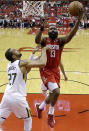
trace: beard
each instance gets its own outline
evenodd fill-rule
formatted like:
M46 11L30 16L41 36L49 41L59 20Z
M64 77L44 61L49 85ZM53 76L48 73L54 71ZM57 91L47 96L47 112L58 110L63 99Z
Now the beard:
M22 54L23 53L19 53L18 56L18 58L21 58Z
M48 32L49 37L51 40L55 40L58 36L58 31L54 32L53 30L52 32Z

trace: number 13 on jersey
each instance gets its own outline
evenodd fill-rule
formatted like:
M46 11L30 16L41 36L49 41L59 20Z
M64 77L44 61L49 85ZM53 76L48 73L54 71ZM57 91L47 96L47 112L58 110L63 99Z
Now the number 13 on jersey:
M54 59L55 55L55 50L50 50L50 57L53 57Z

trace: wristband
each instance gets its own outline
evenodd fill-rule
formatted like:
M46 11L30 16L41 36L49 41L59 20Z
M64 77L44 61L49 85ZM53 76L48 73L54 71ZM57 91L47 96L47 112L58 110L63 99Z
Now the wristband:
M44 26L41 26L40 29L40 31L44 31Z
M34 54L32 53L29 58L31 60L33 60L34 56Z

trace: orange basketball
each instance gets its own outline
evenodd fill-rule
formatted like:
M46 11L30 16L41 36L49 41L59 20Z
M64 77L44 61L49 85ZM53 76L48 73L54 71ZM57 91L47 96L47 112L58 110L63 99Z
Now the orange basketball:
M78 1L74 1L70 3L69 6L69 13L73 16L78 16L79 15L79 11L82 10L83 10L83 6L82 3L81 3Z

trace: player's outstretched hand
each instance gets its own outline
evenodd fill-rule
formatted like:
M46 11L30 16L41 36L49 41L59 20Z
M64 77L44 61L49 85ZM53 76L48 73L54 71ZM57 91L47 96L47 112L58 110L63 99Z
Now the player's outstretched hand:
M64 78L65 81L68 81L68 77L66 75Z
M43 19L42 25L44 28L47 27L48 23L48 17L45 16Z
M83 16L84 11L83 7L81 10L80 8L78 15L79 13L78 17L78 20L81 20Z
M38 45L33 49L32 53L35 54L41 47L42 46Z

